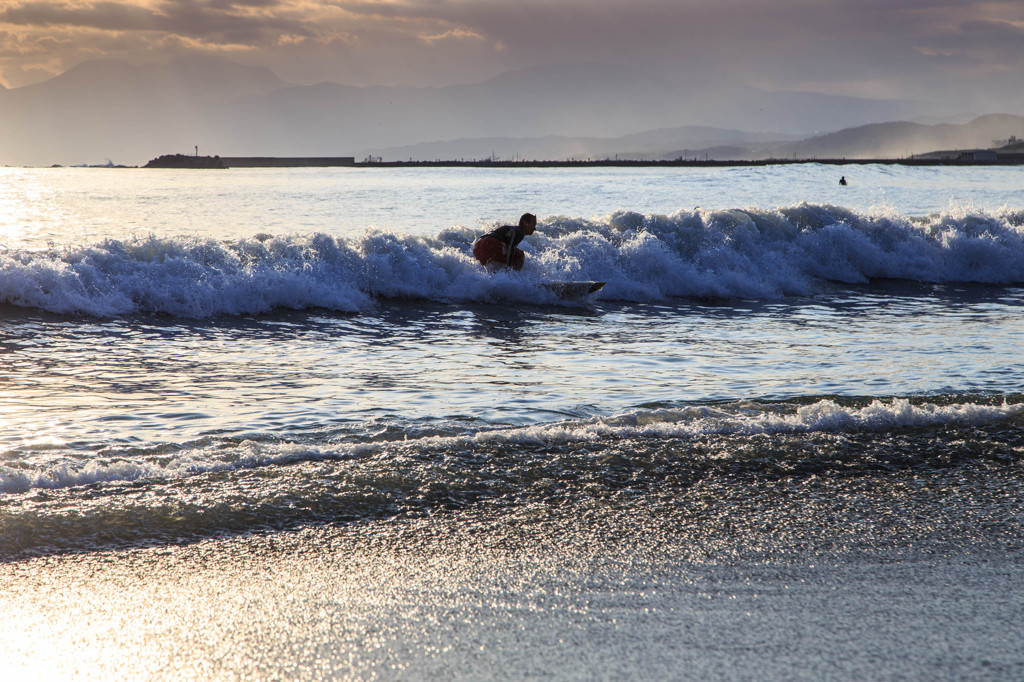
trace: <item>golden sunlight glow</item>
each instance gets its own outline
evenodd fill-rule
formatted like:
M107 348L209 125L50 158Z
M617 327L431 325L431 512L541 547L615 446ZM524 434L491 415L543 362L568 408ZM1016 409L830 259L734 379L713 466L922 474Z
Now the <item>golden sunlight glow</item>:
M168 35L155 42L161 46L172 46L184 48L189 51L207 53L224 53L224 54L253 52L260 49L251 45L235 43L210 42L204 40L174 35Z
M27 190L24 186L23 174L14 169L6 168L0 168L0 247L10 246L12 242L19 236L27 218L27 211L30 202L25 200L24 195Z
M448 41L455 41L466 40L483 41L487 38L478 32L462 29L454 29L444 33L435 35L423 35L419 36L419 40L427 44L433 44Z

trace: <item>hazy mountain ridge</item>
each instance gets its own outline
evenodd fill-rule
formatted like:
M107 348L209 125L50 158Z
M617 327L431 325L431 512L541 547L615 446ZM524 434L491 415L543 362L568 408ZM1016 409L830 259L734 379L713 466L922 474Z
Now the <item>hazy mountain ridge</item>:
M805 139L785 140L779 135L702 127L682 127L614 138L554 137L536 139L524 138L490 138L455 140L364 152L396 160L449 160L498 158L504 160L565 159L586 160L621 159L671 160L680 159L750 160L777 159L860 159L899 158L941 150L992 148L1011 137L1024 138L1024 117L1004 114L984 115L962 124L925 124L903 121L865 125Z
M426 158L502 155L534 158L698 155L702 149L732 147L740 155L761 149L777 152L815 130L833 130L888 120L913 118L914 113L945 115L963 113L952 104L947 112L920 103L871 100L806 93L765 92L725 78L699 81L684 73L649 71L595 64L511 72L480 83L439 88L358 87L329 83L307 86L288 83L264 68L244 66L221 58L197 57L138 67L110 60L85 63L44 83L0 91L0 121L9 133L0 139L0 163L19 165L97 163L107 159L137 165L162 154L191 151L197 144L202 153L229 156L269 155L286 156L385 155L379 150L395 150L395 158L406 158L412 149ZM815 149L844 149L840 137L808 144L807 155L823 155Z
M785 136L778 133L754 133L703 126L682 126L677 128L653 130L613 138L570 136L550 136L530 138L495 137L428 142L404 147L360 150L360 156L371 156L394 160L481 160L491 158L505 160L586 160L592 159L649 160L677 157L673 154L666 156L666 151L686 147L686 153L677 154L691 159L699 150L720 145L765 144L778 144Z
M116 60L108 59L85 62L64 73L44 82L8 91L11 97L23 96L41 101L74 98L94 98L101 95L113 98L111 103L153 98L159 100L176 100L185 99L198 103L225 102L249 95L265 95L292 86L266 68L246 66L218 58L196 56L180 58L168 64L156 64L140 67Z
M775 158L799 158L803 159L824 158L899 158L940 150L994 148L1011 136L1024 137L1024 117L1006 114L988 114L961 124L942 123L938 124L926 124L904 121L870 124L846 129L793 142L775 144L764 147L748 146L734 150L738 156L728 157L725 150L707 150L712 154L719 152L714 158L743 158L752 159Z
M289 85L266 69L238 65L221 59L195 57L181 59L169 64L137 67L115 60L98 60L85 63L46 82L0 92L0 120L6 129L19 132L0 141L0 163L19 164L79 163L106 158L136 163L152 149L165 150L169 144L176 150L189 150L196 144L213 147L212 141L219 133L229 104L246 95L266 95Z

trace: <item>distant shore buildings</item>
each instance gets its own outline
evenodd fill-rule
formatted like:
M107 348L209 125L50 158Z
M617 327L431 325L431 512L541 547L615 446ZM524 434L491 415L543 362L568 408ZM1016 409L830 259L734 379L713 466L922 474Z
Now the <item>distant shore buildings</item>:
M707 158L650 160L620 159L554 160L500 160L492 158L482 160L384 161L380 156L368 156L360 163L353 157L230 157L169 154L150 160L143 168L198 169L316 167L362 167L366 166L387 167L434 167L457 166L498 167L647 166L759 166L796 163L845 164L957 165L1024 165L1024 141L1012 135L1008 140L996 141L994 148L940 150L897 158L868 158L852 157L830 158L811 157L807 158L724 159Z
M915 155L911 158L927 161L949 161L1012 164L1024 164L1024 140L1020 140L1016 136L1012 136L1007 140L995 141L996 147L990 148L943 150Z
M149 161L143 168L164 168L187 169L223 169L228 167L219 156L207 156L176 154L168 154L156 158Z
M351 166L355 165L355 157L231 157L167 154L151 160L143 167L149 168L225 169L230 168L289 167L322 167Z

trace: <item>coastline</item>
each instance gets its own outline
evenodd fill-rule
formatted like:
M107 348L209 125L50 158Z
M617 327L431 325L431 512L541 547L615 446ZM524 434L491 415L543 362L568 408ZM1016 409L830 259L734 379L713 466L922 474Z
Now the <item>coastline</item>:
M664 160L619 160L615 159L559 160L507 160L363 161L339 161L337 157L246 157L242 158L198 157L185 157L170 163L155 163L155 159L142 166L116 165L86 166L92 168L202 169L263 168L446 168L595 168L599 167L636 168L661 168L682 167L705 168L728 167L759 167L793 165L887 165L921 167L1010 167L1024 165L1024 154L1020 158L987 160L981 159L852 158L814 158L743 160L686 159Z
M431 161L357 162L351 165L358 167L444 167L523 168L537 167L541 168L630 167L752 167L782 165L818 164L827 165L894 165L917 166L1009 166L1024 165L1024 158L1013 160L908 159L868 158L860 159L809 158L801 159L727 160L687 160L683 159L651 161L606 159L602 160L504 161L467 161L447 160Z

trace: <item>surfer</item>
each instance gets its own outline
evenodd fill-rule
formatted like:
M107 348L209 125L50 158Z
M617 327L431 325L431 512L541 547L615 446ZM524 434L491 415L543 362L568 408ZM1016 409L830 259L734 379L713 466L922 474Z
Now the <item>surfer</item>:
M843 186L847 186L847 181L845 177L846 176L842 176L839 181L839 185Z
M524 213L521 217L517 226L508 225L502 226L479 238L473 246L473 255L489 270L494 270L505 267L511 267L516 270L520 270L523 266L525 258L524 252L517 248L525 236L531 235L535 232L537 220L536 215L529 213Z

